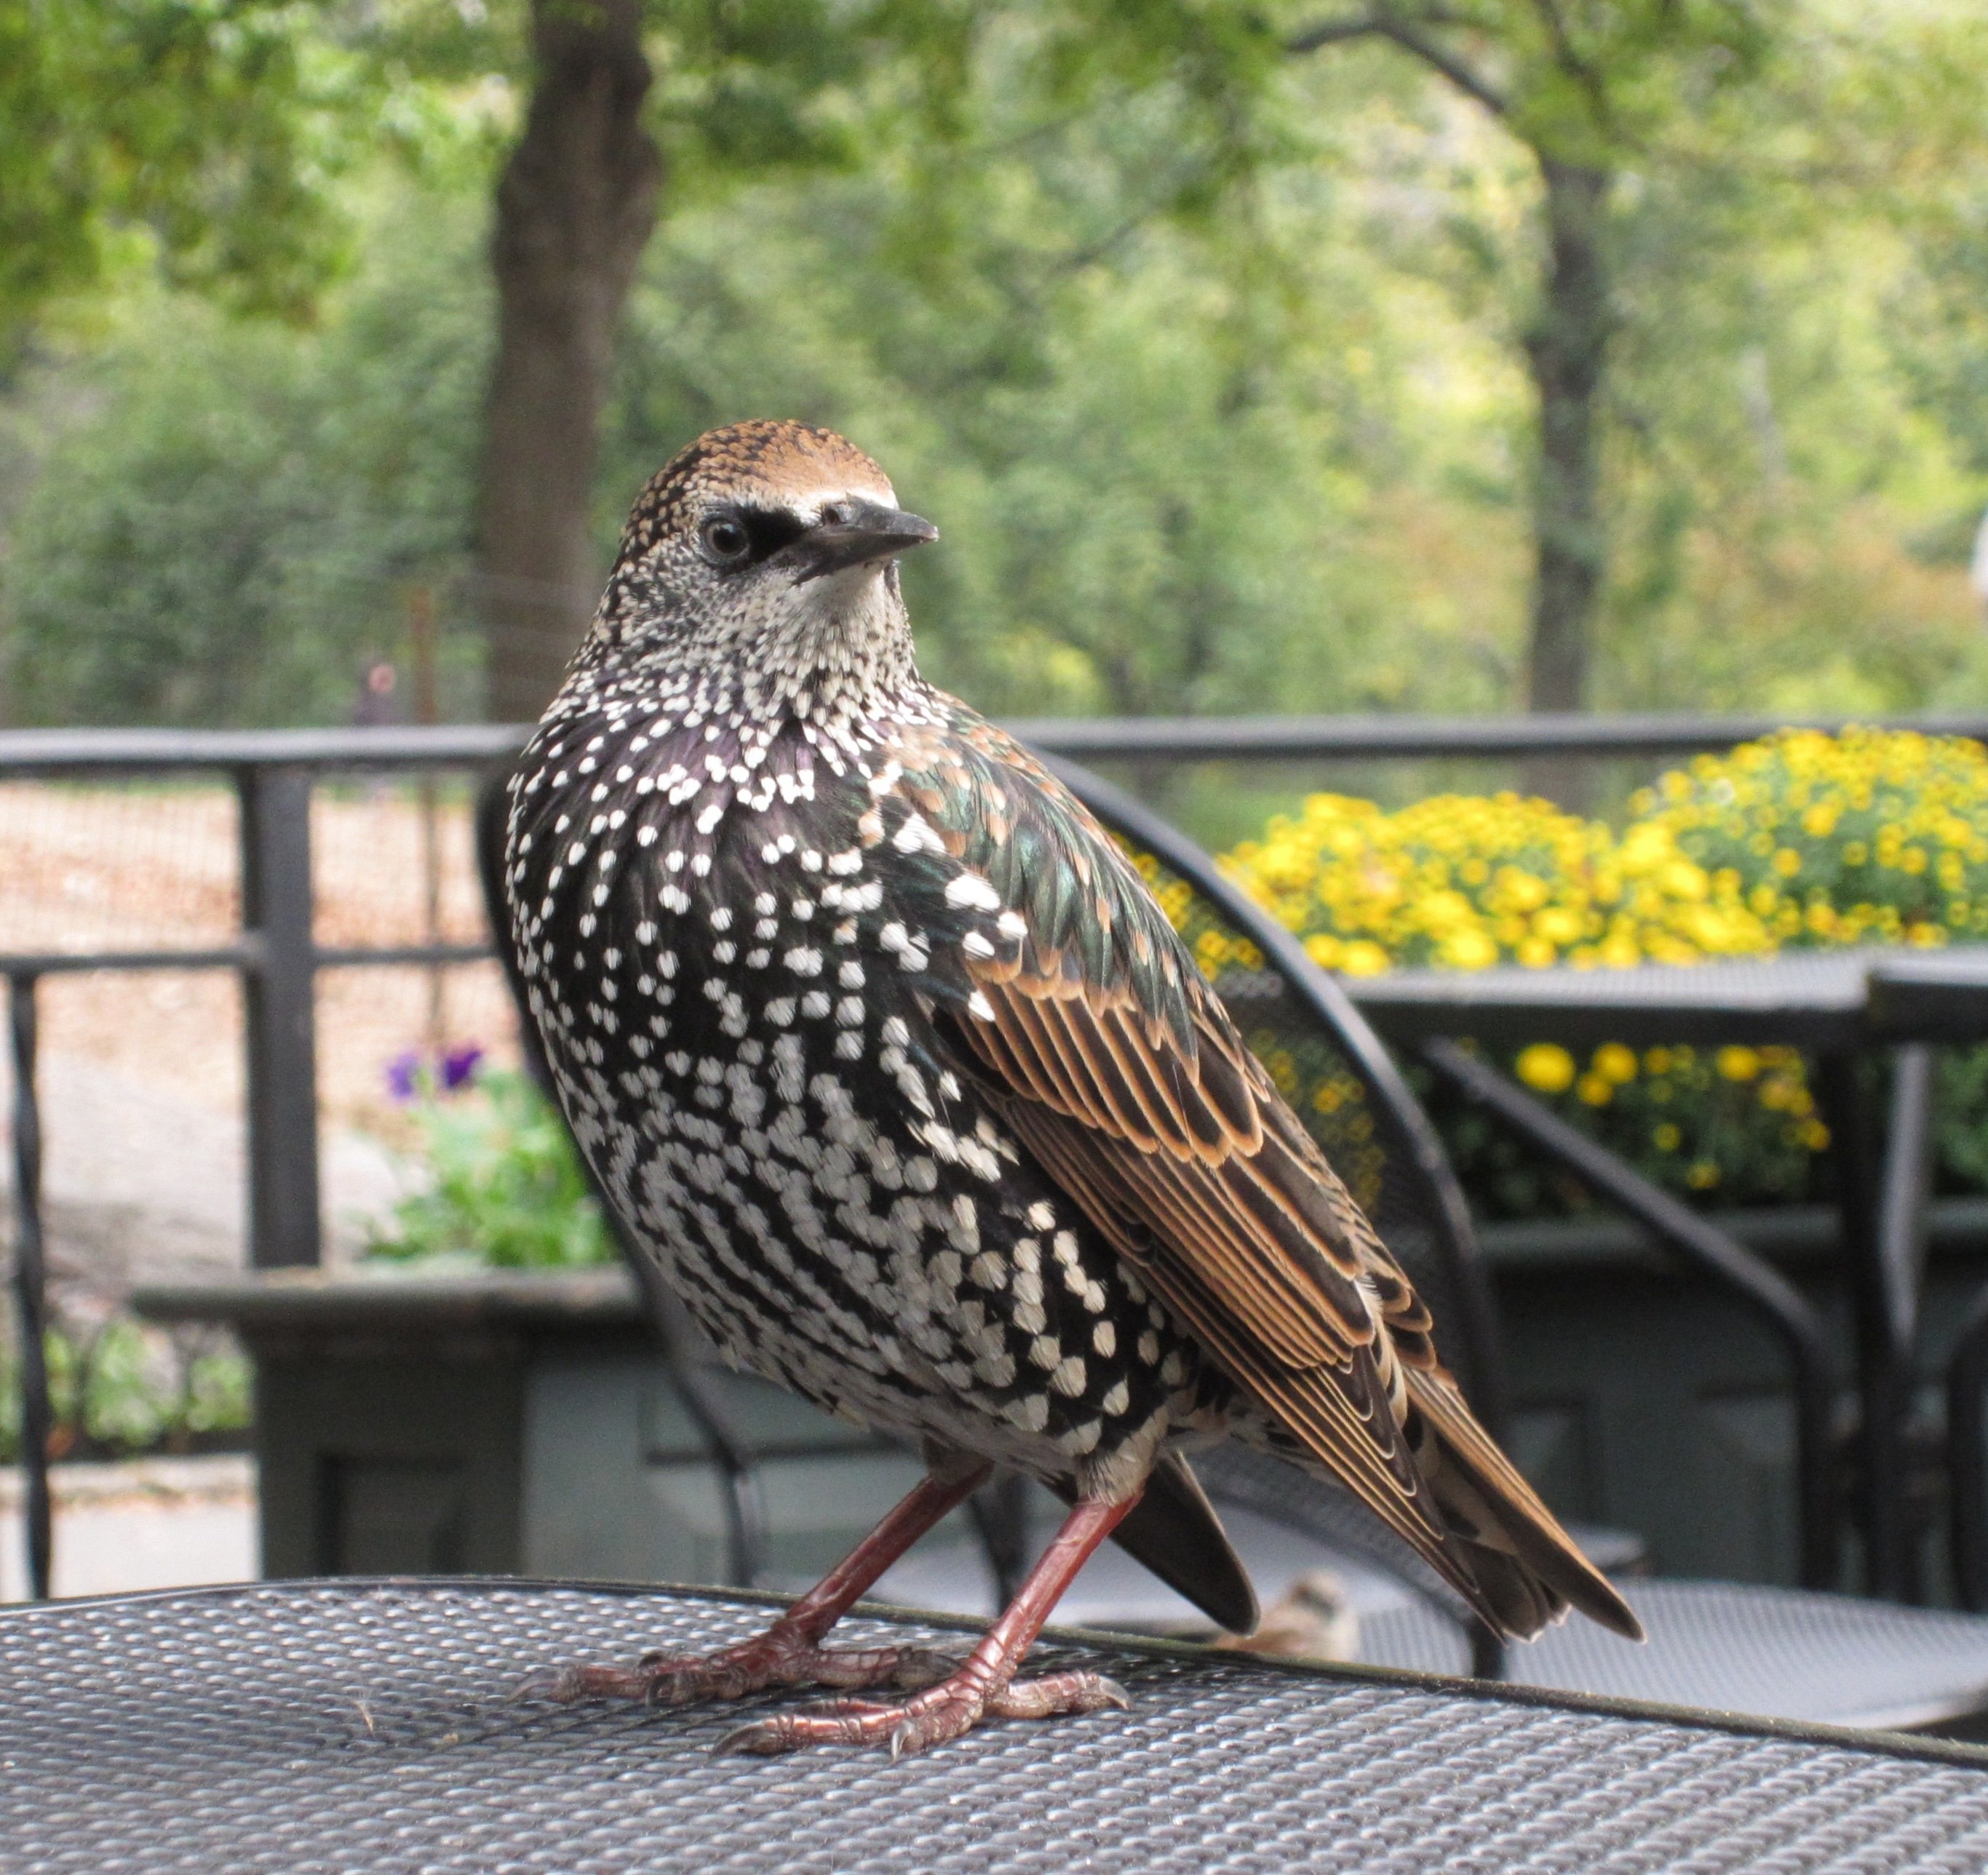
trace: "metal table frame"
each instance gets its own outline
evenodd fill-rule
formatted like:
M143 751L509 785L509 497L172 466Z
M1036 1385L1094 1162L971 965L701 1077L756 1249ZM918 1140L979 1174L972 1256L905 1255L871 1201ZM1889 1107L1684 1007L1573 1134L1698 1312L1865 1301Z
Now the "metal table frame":
M1868 1593L1917 1600L1924 1591L1911 1498L1916 1482L1912 1395L1928 1197L1934 1045L1988 1032L1988 945L1921 958L1875 949L1804 954L1754 961L1603 970L1503 968L1472 973L1415 970L1344 981L1356 1005L1390 1039L1415 1046L1432 1066L1530 1133L1553 1128L1582 1137L1501 1074L1455 1046L1456 1037L1499 1047L1544 1039L1573 1043L1765 1042L1795 1047L1810 1059L1837 1164L1841 1230L1854 1317L1861 1409L1858 1492ZM1893 1083L1882 1166L1861 1060L1874 1049L1892 1049ZM1604 1195L1617 1160L1589 1140L1593 1173Z

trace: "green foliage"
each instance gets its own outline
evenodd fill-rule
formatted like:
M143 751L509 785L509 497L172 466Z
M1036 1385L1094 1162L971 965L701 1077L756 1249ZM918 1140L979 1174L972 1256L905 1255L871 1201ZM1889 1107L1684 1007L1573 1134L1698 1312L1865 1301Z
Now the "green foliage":
M1354 207L1308 170L1263 183L1256 208L1280 235L1274 248L1246 231L1184 228L1161 212L1199 167L1172 101L1148 96L1103 119L1045 124L1019 100L984 100L974 156L939 174L883 172L758 188L675 220L659 235L632 306L602 475L601 536L610 539L631 490L688 434L759 410L833 423L886 461L905 500L939 520L945 543L905 569L927 668L989 709L1154 711L1377 705L1486 706L1497 694L1484 661L1439 654L1459 630L1456 609L1423 583L1453 523L1443 504L1404 491L1395 508L1413 541L1388 539L1377 485L1388 468L1441 469L1472 448L1441 427L1403 379L1454 346L1455 327L1361 264Z
M335 121L350 99L350 75L310 7L262 0L0 0L0 346L12 343L31 316L56 296L93 284L132 232L143 228L174 279L218 291L242 306L293 312L304 306L336 254L339 223L323 185L336 157Z
M53 1423L49 1451L56 1458L110 1458L153 1454L176 1454L233 1443L252 1422L249 1369L238 1350L208 1331L167 1331L115 1314L93 1329L65 1323L50 1327L45 1340ZM21 1438L18 1359L11 1342L0 1348L0 1463L19 1461Z
M39 471L12 524L12 552L0 570L8 628L0 643L0 689L16 722L242 724L342 720L350 708L362 661L400 647L409 583L450 580L466 557L481 376L488 331L487 293L474 261L476 220L451 204L416 198L385 215L373 228L369 265L315 329L231 321L182 296L138 295L97 355L61 379L67 410L55 411ZM449 643L451 691L458 708L472 704L477 674L472 641L460 632Z
M1528 147L1399 47L1371 39L1289 59L1283 37L1334 9L1131 0L1039 0L1009 7L716 1L652 13L653 124L670 161L668 207L626 323L596 487L603 558L636 488L708 423L778 413L833 423L879 456L945 539L905 569L931 673L993 711L1501 708L1517 693L1526 600L1530 396L1520 360L1538 278L1537 173ZM1808 0L1756 9L1622 3L1564 12L1577 63L1605 64L1619 181L1611 200L1617 318L1606 428L1613 566L1594 694L1604 705L1862 713L1988 701L1988 656L1961 564L1988 486L1978 81L1988 46L1931 5L1852 18ZM245 722L343 719L361 657L399 649L407 580L444 586L453 709L474 710L478 673L466 566L490 314L482 253L489 182L528 83L523 5L401 0L361 15L329 11L292 49L310 100L366 99L356 117L306 100L296 124L357 123L377 157L316 189L351 230L350 278L320 294L310 327L249 325L113 267L96 331L54 328L0 410L0 695L10 721ZM1548 62L1547 9L1475 8L1445 38L1520 94ZM1574 137L1594 103L1577 84L1525 105Z
M396 1260L451 1257L502 1268L571 1268L611 1262L616 1252L561 1120L522 1073L489 1070L477 1076L472 1088L453 1095L424 1092L414 1113L422 1137L421 1162L433 1183L397 1207L392 1231L369 1245L369 1255Z

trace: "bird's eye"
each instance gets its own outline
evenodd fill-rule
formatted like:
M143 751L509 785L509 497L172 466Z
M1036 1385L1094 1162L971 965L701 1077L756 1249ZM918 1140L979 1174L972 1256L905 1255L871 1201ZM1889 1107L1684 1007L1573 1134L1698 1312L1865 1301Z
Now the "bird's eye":
M708 556L721 565L734 565L744 559L750 550L751 539L745 526L736 519L720 516L705 520L700 529L700 539Z

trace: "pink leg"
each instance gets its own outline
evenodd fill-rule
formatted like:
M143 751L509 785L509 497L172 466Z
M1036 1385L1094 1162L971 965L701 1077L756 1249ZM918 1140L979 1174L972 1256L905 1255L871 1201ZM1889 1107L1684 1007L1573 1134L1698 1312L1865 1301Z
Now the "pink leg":
M634 1668L575 1666L526 1684L525 1691L568 1701L590 1697L630 1698L671 1706L712 1698L732 1699L775 1685L810 1685L840 1688L927 1687L955 1671L956 1660L920 1649L825 1650L818 1644L837 1620L911 1546L985 1482L992 1467L981 1463L947 1478L928 1475L833 1571L789 1607L764 1633L705 1657L644 1656Z
M1019 1664L1073 1577L1138 1500L1136 1495L1122 1502L1080 1502L1029 1576L1013 1602L963 1663L908 1699L892 1704L846 1699L774 1717L739 1728L721 1741L718 1749L772 1755L817 1742L888 1745L894 1757L962 1735L984 1718L1040 1718L1128 1705L1124 1690L1103 1675L1070 1671L1016 1684Z

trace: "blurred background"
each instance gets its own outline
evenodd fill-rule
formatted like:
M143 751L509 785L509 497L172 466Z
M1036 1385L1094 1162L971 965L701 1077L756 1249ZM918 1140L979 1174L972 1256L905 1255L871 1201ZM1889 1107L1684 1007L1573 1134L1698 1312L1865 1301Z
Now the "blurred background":
M928 676L1007 718L1672 711L1758 720L1988 718L1988 20L1949 0L0 0L0 730L291 728L524 723L551 693L642 482L703 428L752 415L826 423L872 453L945 539L904 574ZM1213 850L1334 968L1675 960L1988 930L1988 756L1913 736L1795 742L1661 779L1662 760L1132 760L1113 772ZM56 1581L71 1590L255 1569L250 1365L219 1327L140 1321L133 1286L293 1260L244 1210L256 1067L235 970L45 971L36 992L56 1458L166 1465L77 1498ZM310 992L320 1248L329 1264L578 1266L612 1255L558 1128L519 1076L508 997L489 961L323 970ZM255 921L236 780L0 765L0 960L226 946ZM1800 1211L1812 1247L1828 1241L1829 1137L1793 1049L1574 1050L1545 1042L1512 1059L1527 1086L1693 1205ZM467 762L427 773L326 773L308 799L307 939L323 950L480 944ZM1936 1161L1953 1245L1988 1246L1988 1056L1949 1058ZM1438 1115L1486 1226L1567 1226L1594 1209L1578 1186L1528 1169L1459 1112ZM1609 1488L1563 1413L1532 1455L1556 1502L1601 1515ZM1790 1579L1789 1518L1767 1531L1657 1559ZM434 1495L416 1476L353 1554L394 1566ZM1779 1384L1754 1376L1721 1395L1735 1426ZM1719 818L1736 799L1788 820L1771 839ZM185 1554L132 1505L184 1508ZM17 1539L0 1532L0 1587L20 1593ZM9 1368L0 1451L22 1439Z
M591 600L633 492L688 437L741 414L786 414L837 426L877 457L947 544L906 569L929 674L994 714L1672 708L1865 714L1988 701L1972 548L1988 489L1988 153L1980 107L1988 27L1964 4L1786 0L1487 0L1466 9L1124 0L696 0L558 5L130 2L7 11L0 173L0 722L326 725L415 708L417 616L432 613L436 706L447 719L534 715ZM367 693L363 674L386 661L399 688Z

